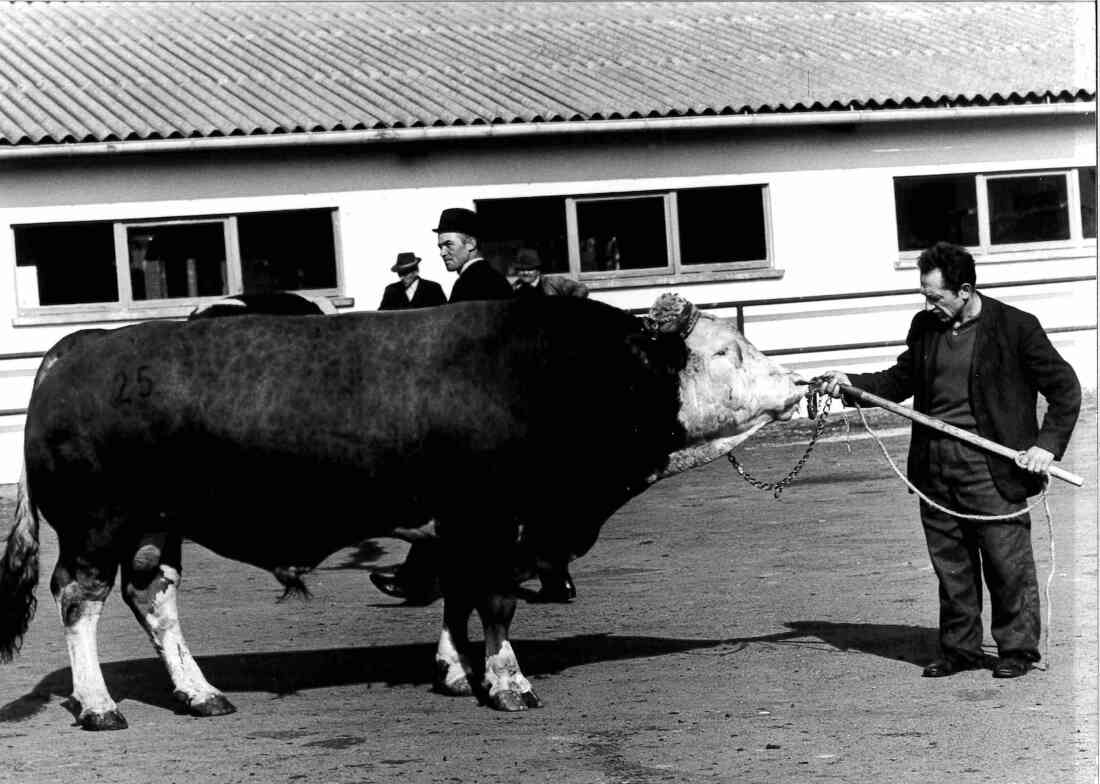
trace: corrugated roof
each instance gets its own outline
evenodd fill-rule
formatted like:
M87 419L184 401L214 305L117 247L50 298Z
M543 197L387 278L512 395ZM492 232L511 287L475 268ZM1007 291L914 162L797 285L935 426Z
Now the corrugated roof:
M28 3L0 5L0 146L354 130L908 107L1096 100L1095 6L1088 3L786 3L292 2Z

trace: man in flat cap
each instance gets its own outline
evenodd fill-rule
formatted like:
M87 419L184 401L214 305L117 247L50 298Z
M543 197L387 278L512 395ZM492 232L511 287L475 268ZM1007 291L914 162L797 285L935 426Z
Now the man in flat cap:
M451 303L474 300L509 299L512 295L512 289L506 278L492 267L481 255L478 245L478 238L481 233L478 217L475 212L462 208L449 208L442 211L437 227L433 230L437 233L437 244L442 258L448 270L459 274L448 299Z
M392 310L429 307L445 304L447 300L442 288L439 283L419 277L419 266L421 259L411 252L403 252L398 254L396 262L390 269L399 276L400 280L386 287L378 310Z
M510 267L516 278L514 289L516 297L535 296L560 296L587 297L589 292L587 286L569 278L557 276L547 277L541 274L541 260L537 251L530 248L522 248L518 252L515 260Z

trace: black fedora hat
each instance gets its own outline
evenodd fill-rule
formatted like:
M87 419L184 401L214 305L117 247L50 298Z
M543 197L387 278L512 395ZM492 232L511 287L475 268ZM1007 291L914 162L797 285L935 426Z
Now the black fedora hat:
M400 274L404 274L417 268L422 259L411 252L402 252L397 255L395 264L391 267L391 271Z
M447 208L442 211L437 226L432 230L437 233L458 232L479 238L481 232L480 222L476 212L463 208Z
M541 266L541 260L537 251L530 248L521 248L517 253L516 258L512 266L516 269L539 269Z

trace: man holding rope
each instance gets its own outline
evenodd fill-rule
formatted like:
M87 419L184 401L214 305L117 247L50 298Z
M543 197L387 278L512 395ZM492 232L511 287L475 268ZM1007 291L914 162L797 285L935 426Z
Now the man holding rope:
M1081 391L1075 372L1053 347L1035 316L977 292L974 259L965 249L942 241L919 256L920 285L927 307L913 318L904 350L893 367L876 373L850 374L832 370L820 377L816 391L839 398L841 385L850 385L896 402L913 396L913 409L1019 450L1015 463L982 451L930 428L914 423L906 472L914 486L936 504L921 500L920 510L930 558L939 581L941 657L923 669L924 677L942 677L985 666L982 651L982 573L990 595L992 608L991 631L998 648L993 678L1022 677L1039 659L1040 620L1039 595L1026 499L1042 490L1045 474L1065 450L1080 411ZM1037 390L1049 404L1040 427L1036 421Z

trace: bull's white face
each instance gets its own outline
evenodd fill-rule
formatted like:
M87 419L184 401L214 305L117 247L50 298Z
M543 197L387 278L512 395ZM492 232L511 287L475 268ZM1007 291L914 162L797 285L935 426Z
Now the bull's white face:
M727 320L703 314L685 340L690 353L687 366L680 377L681 423L685 429L688 444L741 435L746 437L767 422L792 418L805 391L794 383L798 377L762 354Z

